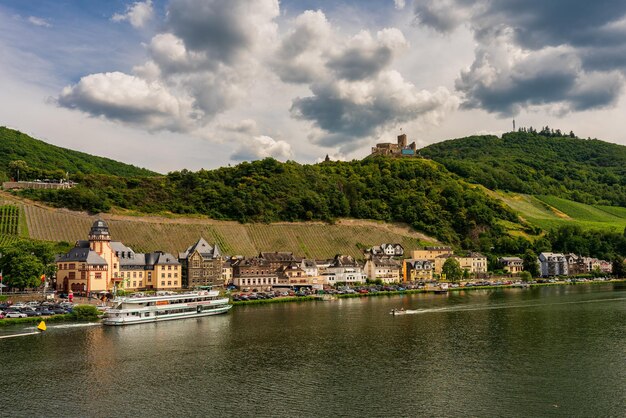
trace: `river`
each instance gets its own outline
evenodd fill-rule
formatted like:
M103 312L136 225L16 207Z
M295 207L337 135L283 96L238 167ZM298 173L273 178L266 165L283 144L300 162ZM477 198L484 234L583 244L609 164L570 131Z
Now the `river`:
M234 307L227 315L115 328L80 324L51 324L45 334L0 340L0 416L261 416L284 417L343 416L623 416L626 409L626 287L616 284L605 284L451 292L446 295L422 294ZM413 315L391 316L391 307L420 310ZM0 330L2 334L32 331L28 328Z

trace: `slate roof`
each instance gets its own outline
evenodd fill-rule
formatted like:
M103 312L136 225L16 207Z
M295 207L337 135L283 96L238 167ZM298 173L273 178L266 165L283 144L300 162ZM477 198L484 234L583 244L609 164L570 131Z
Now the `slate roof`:
M211 246L204 238L200 238L196 243L191 246L183 253L179 253L179 259L186 259L196 251L205 259L212 259L220 257L222 255L217 244L215 246Z
M292 252L261 252L259 257L260 257L270 262L283 262L294 261L295 259Z
M331 267L358 267L358 265L354 258L350 256L346 255L336 255L333 261L330 266Z
M374 257L371 261L373 262L375 266L380 267L388 267L399 268L401 265L399 261L389 257Z
M99 255L96 252L83 247L74 247L67 253L58 255L56 259L57 262L82 262L86 263L90 265L107 265L107 262Z

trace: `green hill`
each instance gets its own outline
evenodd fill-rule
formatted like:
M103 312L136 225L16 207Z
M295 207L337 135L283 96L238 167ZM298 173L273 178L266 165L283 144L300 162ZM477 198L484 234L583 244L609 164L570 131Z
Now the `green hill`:
M487 195L483 190L461 181L436 162L423 159L406 160L383 158L369 158L363 161L341 162L327 162L311 165L302 165L291 161L284 163L269 159L211 170L173 172L164 177L136 178L131 179L97 175L87 176L79 186L66 190L27 190L22 195L60 207L93 212L108 211L112 206L147 213L201 214L213 219L244 222L322 221L329 222L342 218L370 219L388 222L402 222L441 241L470 248L476 246L480 236L497 237L503 233L499 220L517 223L517 217L497 199Z
M127 177L140 176L152 176L157 174L149 170L122 163L106 158L98 157L48 144L15 130L0 126L0 178L6 180L12 177L8 165L13 161L21 160L26 163L27 169L22 171L20 175L21 179L48 177L55 177L62 176L68 171L70 175L83 174L107 174Z
M586 140L573 137L546 136L536 133L514 132L505 134L500 138L493 136L476 136L446 141L428 146L421 150L421 154L442 164L449 170L471 182L480 184L492 190L501 190L534 195L551 195L583 203L613 206L626 206L626 147L598 140Z
M500 198L511 208L518 213L520 217L532 225L547 231L556 228L566 225L575 225L585 230L602 230L622 233L626 227L626 208L597 205L589 205L552 196L540 195L536 196L507 192L498 192L493 195Z

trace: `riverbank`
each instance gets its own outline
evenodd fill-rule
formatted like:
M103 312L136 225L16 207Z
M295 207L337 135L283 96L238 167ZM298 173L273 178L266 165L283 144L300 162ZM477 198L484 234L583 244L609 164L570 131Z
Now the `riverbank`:
M281 297L277 298L256 300L231 302L232 305L253 305L278 303L313 301L323 301L325 296L327 297L340 299L349 298L358 298L382 296L394 296L408 294L431 293L437 293L437 291L428 289L408 289L399 291L382 291L363 293L335 294L331 295L326 294L297 297ZM528 283L526 289L530 288L550 286L580 286L584 285L626 283L626 279L616 279L618 280L598 281L589 281L583 282L579 281L567 282L541 283ZM513 288L519 288L519 286L513 285L487 285L485 286L468 286L450 287L447 291L452 292L482 290L489 290Z

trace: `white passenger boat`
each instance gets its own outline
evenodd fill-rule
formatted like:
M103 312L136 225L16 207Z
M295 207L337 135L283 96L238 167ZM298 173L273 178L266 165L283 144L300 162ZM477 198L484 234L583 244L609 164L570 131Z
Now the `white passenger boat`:
M192 292L175 294L137 297L121 297L114 300L114 306L105 313L103 324L108 325L126 325L205 316L226 313L232 306L228 304L228 298L219 298L219 291L198 291Z

